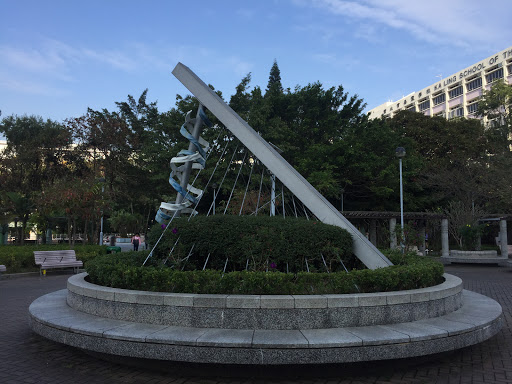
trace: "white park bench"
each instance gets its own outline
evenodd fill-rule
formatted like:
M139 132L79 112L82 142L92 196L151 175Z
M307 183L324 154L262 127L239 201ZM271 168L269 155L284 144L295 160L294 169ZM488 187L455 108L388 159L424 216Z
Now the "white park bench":
M76 255L74 250L58 250L54 251L34 251L35 264L40 266L40 274L47 269L68 268L72 267L75 273L78 272L78 268L83 266L83 262L76 259Z

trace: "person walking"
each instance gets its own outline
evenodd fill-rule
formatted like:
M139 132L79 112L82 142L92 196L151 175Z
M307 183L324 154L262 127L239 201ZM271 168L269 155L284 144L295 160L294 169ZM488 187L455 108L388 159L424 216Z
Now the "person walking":
M141 234L137 233L132 237L131 243L132 242L134 251L138 251L139 246L140 242L140 235Z

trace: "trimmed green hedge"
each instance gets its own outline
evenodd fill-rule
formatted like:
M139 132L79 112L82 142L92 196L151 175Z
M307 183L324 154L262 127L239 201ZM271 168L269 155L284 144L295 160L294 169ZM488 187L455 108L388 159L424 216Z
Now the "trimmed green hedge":
M87 270L91 282L99 285L119 288L162 292L226 294L341 294L363 292L383 292L421 288L436 285L443 281L443 265L431 259L410 254L404 256L397 252L387 252L387 255L395 265L390 267L373 270L354 270L349 273L341 272L329 273L315 273L249 272L245 271L224 273L217 270L195 271L178 271L171 268L159 266L141 266L145 256L139 253L129 253L101 256L88 263Z
M312 272L326 272L323 256L330 271L344 270L339 257L349 269L360 265L352 252L352 238L345 229L311 220L299 219L285 219L281 217L216 215L207 217L203 216L192 218L189 222L188 217L175 219L165 231L160 225L155 225L150 232L148 238L149 244L156 244L163 232L164 234L153 254L153 258L165 260L175 247L166 264L178 269L190 270L203 269L206 259L208 269L223 270L228 259L226 271L239 271L247 269L251 271L266 271L297 272L309 269Z
M33 251L63 250L66 249L74 249L78 260L84 261L84 267L91 260L97 256L102 254L106 254L106 246L92 245L75 245L73 248L66 244L61 244L57 245L26 245L22 246L16 245L10 245L0 246L0 264L6 265L7 273L14 273L39 271L39 267L35 265Z

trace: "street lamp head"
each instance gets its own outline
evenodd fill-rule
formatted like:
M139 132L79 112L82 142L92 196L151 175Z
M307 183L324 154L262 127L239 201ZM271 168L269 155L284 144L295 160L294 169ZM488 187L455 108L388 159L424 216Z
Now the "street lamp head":
M211 183L213 184L211 185L214 190L217 189L218 186L217 183L213 182L215 183Z
M405 148L403 147L397 147L395 153L396 157L401 158L403 158L406 154Z

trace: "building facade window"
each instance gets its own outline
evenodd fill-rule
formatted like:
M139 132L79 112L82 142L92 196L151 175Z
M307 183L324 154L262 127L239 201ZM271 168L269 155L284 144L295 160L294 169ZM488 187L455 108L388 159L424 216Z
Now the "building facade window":
M434 105L438 105L444 103L446 101L446 97L445 93L441 93L443 94L438 95L433 98L433 103Z
M503 68L500 68L486 75L486 79L487 83L491 83L496 80L504 77L504 72Z
M512 86L512 46L472 65L467 66L441 81L437 81L433 84L394 101L390 100L373 109L372 118L384 114L394 115L395 111L404 110L419 112L429 116L442 116L443 112L446 119L461 118L481 119L485 125L489 118L478 115L478 103L486 89L490 89L491 85L496 81Z
M478 102L471 104L467 106L468 114L473 114L477 112L478 108Z
M422 102L418 105L419 111L423 111L430 108L430 100L427 100Z
M458 105L449 112L449 116L448 116L451 120L451 118L462 117L464 116L464 110L462 106L460 105Z
M467 90L468 92L482 87L482 79L483 78L479 77L475 79L466 84Z
M463 87L462 85L460 86L455 88L449 91L449 98L452 99L463 94Z

